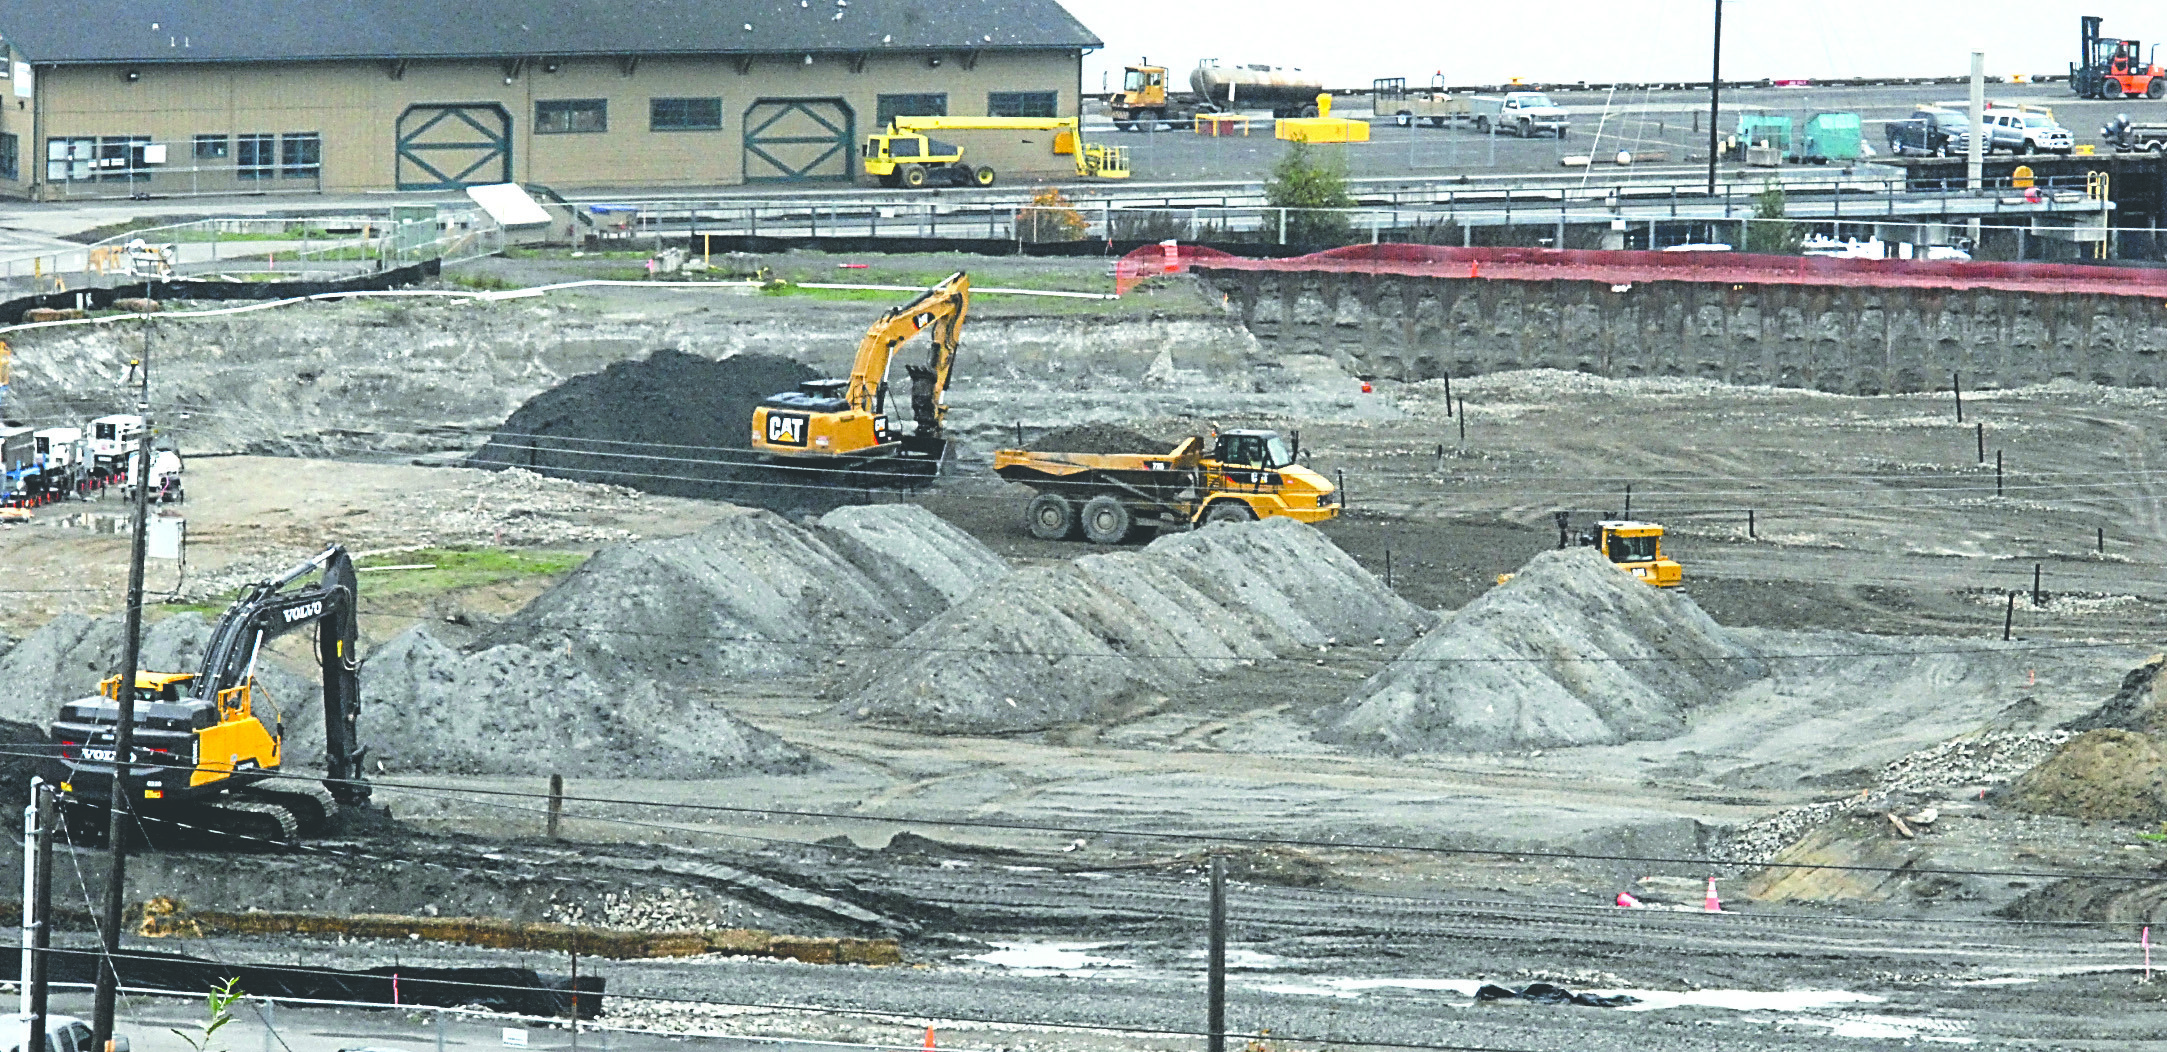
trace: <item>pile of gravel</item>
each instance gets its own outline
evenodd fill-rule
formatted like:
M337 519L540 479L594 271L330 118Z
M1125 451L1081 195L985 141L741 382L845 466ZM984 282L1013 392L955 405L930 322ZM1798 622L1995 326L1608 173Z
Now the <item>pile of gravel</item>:
M622 776L627 770L658 777L697 778L758 772L795 773L813 766L808 754L710 704L646 678L602 679L568 661L561 652L515 644L494 646L469 654L450 648L417 625L379 648L364 664L362 734L374 757L395 771L528 776L540 771L585 776Z
M124 655L124 619L118 615L94 619L78 613L63 613L46 623L0 657L0 719L41 727L49 725L65 702L94 695L101 680L117 673ZM257 664L255 703L267 720L282 717L288 736L287 751L300 762L314 764L323 754L321 692L313 665L302 673L267 653ZM190 611L147 624L142 641L140 663L145 670L167 672L196 672L212 629L212 621Z
M805 677L865 648L893 642L985 582L1006 574L1007 565L985 545L916 505L890 504L841 509L810 526L798 526L770 512L746 508L691 536L626 543L603 549L533 602L484 636L481 646L522 645L561 652L604 682L654 680L700 686L747 680Z
M1164 454L1174 448L1176 441L1160 439L1131 429L1111 424L1085 424L1054 429L1032 439L1027 448L1032 451L1101 454Z
M1344 702L1321 714L1320 740L1393 752L1483 751L1587 745L1668 738L1684 732L1688 712L1768 673L1762 662L1683 594L1658 590L1623 572L1590 547L1539 554L1511 580L1457 611Z
M1141 550L1089 555L1065 565L1025 568L987 586L898 643L901 654L838 708L848 715L927 733L999 733L1036 730L1114 715L1135 692L1169 693L1193 688L1240 662L1273 659L1341 640L1403 644L1431 624L1432 616L1398 597L1311 526L1275 518L1164 537Z
M841 495L824 493L818 485L798 486L763 465L750 450L750 423L760 401L817 377L808 367L792 359L768 355L739 355L715 361L674 350L657 350L646 359L613 363L601 372L575 376L525 402L467 463L484 468L520 467L560 478L615 484L664 495L716 499L788 511L829 508Z

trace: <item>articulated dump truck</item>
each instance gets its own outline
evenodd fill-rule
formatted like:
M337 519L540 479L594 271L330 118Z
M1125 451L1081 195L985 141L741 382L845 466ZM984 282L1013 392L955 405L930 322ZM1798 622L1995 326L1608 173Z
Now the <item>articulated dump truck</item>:
M1207 456L1202 438L1189 437L1167 454L1045 452L1016 449L996 451L995 470L1002 477L1037 491L1026 507L1026 523L1033 536L1046 540L1087 540L1104 545L1149 539L1161 529L1282 516L1313 523L1332 518L1342 509L1335 484L1297 461L1300 450L1272 431L1236 430L1221 433Z

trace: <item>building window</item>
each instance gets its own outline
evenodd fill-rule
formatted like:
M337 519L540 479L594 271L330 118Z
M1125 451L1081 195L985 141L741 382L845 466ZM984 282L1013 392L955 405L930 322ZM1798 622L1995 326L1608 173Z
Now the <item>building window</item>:
M607 131L607 103L605 99L537 100L534 126L535 134L598 133Z
M95 138L79 137L75 138L52 138L47 140L47 179L51 182L84 181L91 178L97 143Z
M193 140L193 158L198 161L223 161L230 157L230 138L225 135L196 135Z
M144 162L144 150L150 143L150 136L100 136L96 164L101 181L128 181L133 179Z
M276 173L276 135L258 133L235 136L235 160L236 178L242 180L260 180L273 178Z
M321 159L321 138L319 133L288 133L281 136L280 145L280 164L281 174L283 178L314 179L320 175Z
M0 133L0 177L11 181L20 179L19 137L12 133Z
M720 130L722 126L722 100L718 98L652 98L650 102L650 130L655 132Z
M1028 117L1051 118L1058 116L1058 93L1051 91L1041 92L993 92L988 95L988 115L1000 117Z
M876 120L879 127L885 129L897 116L948 116L948 96L944 93L917 93L913 94L882 94L877 97Z

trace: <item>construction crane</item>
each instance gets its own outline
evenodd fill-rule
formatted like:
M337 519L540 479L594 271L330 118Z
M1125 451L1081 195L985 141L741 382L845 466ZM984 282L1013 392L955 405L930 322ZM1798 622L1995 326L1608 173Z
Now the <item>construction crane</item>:
M923 474L931 474L946 450L944 393L951 374L970 300L970 282L965 272L957 272L906 304L887 310L874 322L859 345L849 377L806 381L797 390L773 395L756 407L751 424L751 447L775 460L806 466L849 466L880 458L908 463ZM890 417L891 387L889 373L899 345L929 329L932 347L926 366L907 365L913 426L908 432L893 427Z
M2103 20L2100 16L2080 16L2080 62L2071 65L2069 81L2073 92L2080 97L2112 100L2139 96L2155 100L2167 96L2167 72L2155 62L2146 60L2140 41L2106 38L2100 33Z
M917 189L940 183L984 188L994 186L999 177L993 166L967 164L963 147L929 136L928 131L1055 131L1052 153L1073 155L1076 175L1086 179L1129 179L1127 148L1083 142L1079 118L932 116L896 116L885 130L870 136L860 148L864 171L884 186Z
M184 843L238 839L245 845L289 845L323 828L341 807L361 806L370 800L355 726L360 704L356 573L346 550L334 545L281 576L247 587L219 619L195 673L136 671L132 754L123 761L115 755L121 676L105 678L96 696L66 703L51 728L59 770L53 772L69 811L87 813L91 821L70 821L70 828L101 830L115 772L141 817L146 841ZM327 773L321 784L279 777L284 769L285 723L274 704L269 721L260 713L266 699L257 696L254 674L266 642L303 628L314 628L322 675ZM292 586L320 570L315 582Z

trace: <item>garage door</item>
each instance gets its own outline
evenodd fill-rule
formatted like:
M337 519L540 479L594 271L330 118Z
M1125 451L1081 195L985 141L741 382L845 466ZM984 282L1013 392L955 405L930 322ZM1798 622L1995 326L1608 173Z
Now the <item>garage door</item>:
M747 108L744 119L744 178L746 182L852 180L855 152L854 113L840 98L814 99L760 99Z
M491 103L418 104L408 107L397 122L396 186L401 190L439 190L512 181L511 117L504 107Z

